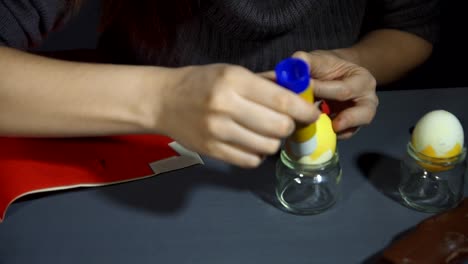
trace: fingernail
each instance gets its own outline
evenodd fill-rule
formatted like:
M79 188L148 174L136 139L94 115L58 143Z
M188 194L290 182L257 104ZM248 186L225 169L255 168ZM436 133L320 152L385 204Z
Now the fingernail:
M319 108L323 101L324 100L320 100L315 102L314 101L314 106L318 108Z
M317 111L316 112L315 118L314 122L315 121L319 118L322 113L321 109L320 111L319 104L320 106L321 101L314 103L314 105Z

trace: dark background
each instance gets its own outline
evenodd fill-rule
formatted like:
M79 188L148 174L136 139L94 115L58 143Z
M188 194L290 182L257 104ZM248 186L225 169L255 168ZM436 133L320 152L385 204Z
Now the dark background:
M380 89L411 89L430 88L453 87L468 87L468 42L466 39L468 22L468 0L442 0L441 36L440 41L435 47L433 55L424 65L417 69L404 79L388 87L380 87ZM51 34L41 49L50 51L72 49L94 48L98 39L97 27L99 18L100 1L96 0L87 0L79 15L61 31Z

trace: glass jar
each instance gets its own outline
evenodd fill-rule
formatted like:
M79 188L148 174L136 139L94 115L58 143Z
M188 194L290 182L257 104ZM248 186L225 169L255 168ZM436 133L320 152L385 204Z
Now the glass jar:
M416 210L431 213L437 213L457 206L463 198L464 186L464 180L466 172L466 151L465 147L460 154L454 157L448 158L432 158L416 152L410 142L407 146L407 151L405 156L401 163L401 180L399 186L399 191L406 205Z
M342 170L340 165L337 150L329 161L315 165L299 163L289 157L286 151L282 150L276 166L276 195L281 204L289 211L296 214L317 214L322 212L334 205L338 199L340 194L340 185Z

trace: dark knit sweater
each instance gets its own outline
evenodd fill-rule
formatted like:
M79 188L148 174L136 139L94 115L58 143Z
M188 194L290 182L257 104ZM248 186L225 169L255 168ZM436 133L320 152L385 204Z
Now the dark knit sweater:
M390 28L403 30L420 36L431 42L436 40L438 33L437 18L439 9L437 0L204 0L200 10L190 19L176 27L177 36L173 44L159 52L157 57L148 60L144 53L140 53L138 47L126 46L125 33L117 31L103 34L100 47L112 52L112 58L126 58L115 62L169 66L178 66L222 62L242 65L256 71L270 70L280 60L299 50L311 51L317 49L331 49L351 46L368 30L379 28ZM0 43L24 49L40 41L52 28L59 17L63 17L64 9L63 0L0 0Z

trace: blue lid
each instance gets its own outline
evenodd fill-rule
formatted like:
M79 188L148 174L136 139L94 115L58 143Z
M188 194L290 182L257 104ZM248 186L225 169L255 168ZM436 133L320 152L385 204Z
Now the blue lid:
M308 66L303 60L295 58L289 58L279 62L275 68L276 77L278 84L298 94L299 94L306 90L310 83L310 78L311 78Z

